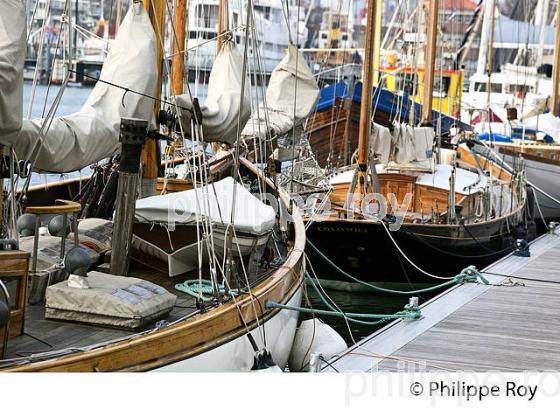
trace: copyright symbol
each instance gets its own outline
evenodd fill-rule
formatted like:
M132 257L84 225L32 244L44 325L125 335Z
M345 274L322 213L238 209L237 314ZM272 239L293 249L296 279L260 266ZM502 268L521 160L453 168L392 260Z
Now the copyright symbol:
M414 396L418 396L422 394L423 392L423 386L422 384L418 382L413 382L410 387L410 391Z

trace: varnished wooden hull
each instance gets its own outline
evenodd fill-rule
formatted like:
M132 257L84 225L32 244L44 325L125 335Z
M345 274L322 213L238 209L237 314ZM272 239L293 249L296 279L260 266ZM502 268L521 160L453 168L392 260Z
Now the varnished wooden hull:
M520 219L521 210L506 218L470 225L466 227L458 225L405 224L398 230L390 233L404 253L419 267L438 276L453 276L469 265L476 264L480 269L498 258L510 249L516 235L514 227ZM434 282L435 280L423 274L409 264L399 252L380 223L363 220L334 219L314 222L307 229L307 239L340 268L363 281L374 283L386 283L397 284ZM334 268L310 246L307 246L307 254L319 279L346 282L350 281Z

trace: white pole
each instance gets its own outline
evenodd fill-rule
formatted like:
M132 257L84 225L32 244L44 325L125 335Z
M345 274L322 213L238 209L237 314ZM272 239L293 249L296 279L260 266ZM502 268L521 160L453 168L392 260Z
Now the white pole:
M479 54L476 71L476 75L483 75L486 71L486 62L488 43L488 31L491 24L492 14L492 10L493 0L486 0L484 4L484 16L480 35L481 39L479 49Z
M543 3L541 13L541 19L535 21L539 21L540 27L540 38L539 47L537 51L536 64L538 68L543 62L544 43L545 37L545 33L547 26L549 9L550 5L550 0L542 0ZM541 3L541 1L538 2Z

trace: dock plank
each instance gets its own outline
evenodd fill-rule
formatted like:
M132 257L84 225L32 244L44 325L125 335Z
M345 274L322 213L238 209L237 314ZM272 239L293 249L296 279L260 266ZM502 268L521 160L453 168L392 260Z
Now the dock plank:
M423 319L416 321L395 321L353 346L330 361L331 367L325 365L322 371L334 371L333 367L340 371L400 371L404 370L417 371L485 371L560 370L560 236L546 234L531 243L531 258L525 258L509 255L483 270L500 274L485 274L492 285L464 284L455 287L422 305ZM508 280L507 275L520 277L513 282Z

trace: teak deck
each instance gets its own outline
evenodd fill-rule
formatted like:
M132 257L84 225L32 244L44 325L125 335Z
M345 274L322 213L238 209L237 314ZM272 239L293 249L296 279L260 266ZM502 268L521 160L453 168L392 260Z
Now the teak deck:
M7 347L7 358L22 356L28 356L33 353L70 348L80 348L118 339L138 332L143 329L130 330L63 321L45 319L45 306L43 302L39 305L28 305L25 316L25 331L23 335L10 340ZM179 280L173 280L165 278L160 283L177 296L176 304L170 314L161 319L170 322L179 319L197 310L194 298L186 294L173 289L173 282L179 282ZM154 280L153 274L137 270L132 272L131 276Z
M560 370L560 272L560 229L556 235L546 234L532 242L530 258L509 255L486 268L484 271L526 278L517 280L525 285L512 285L508 279L497 275L483 274L493 286L478 284L465 284L454 287L422 305L423 319L415 321L395 321L361 341L330 361L331 365L339 371L443 371L485 371ZM323 371L333 372L333 368L324 365Z

